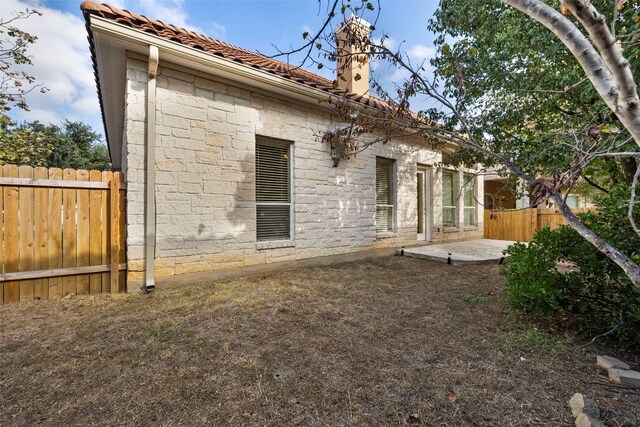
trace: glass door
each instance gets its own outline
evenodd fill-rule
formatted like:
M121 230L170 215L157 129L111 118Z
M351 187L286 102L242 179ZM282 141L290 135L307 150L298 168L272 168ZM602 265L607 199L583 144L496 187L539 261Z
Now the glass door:
M431 192L430 187L431 182L430 175L430 169L426 168L422 168L417 170L417 240L424 241L431 241L431 228L430 201Z

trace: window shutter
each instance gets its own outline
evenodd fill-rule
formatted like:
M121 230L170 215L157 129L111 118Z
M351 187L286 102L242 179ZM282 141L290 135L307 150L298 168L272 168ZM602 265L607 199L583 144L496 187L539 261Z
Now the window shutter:
M290 239L290 206L288 205L281 206L263 205L257 205L257 241L287 240Z
M455 206L454 199L455 199L454 194L454 174L450 171L443 171L442 177L443 183L442 182L443 188L443 206Z
M384 232L393 231L393 160L382 158L376 158L376 232Z
M391 167L392 163L388 159L382 158L376 158L376 200L377 204L388 205L392 204L392 192L391 194L392 180Z
M443 170L442 175L442 188L443 194L442 198L443 210L443 227L456 227L457 223L456 216L456 207L457 203L456 196L456 181L454 172L449 170Z
M291 143L284 141L262 137L256 137L256 187L257 241L286 240L291 238L291 212L290 151Z
M475 203L474 204L475 188L475 177L470 174L464 174L464 205L468 207L473 207Z
M476 179L474 175L470 174L464 174L463 200L464 204L464 226L476 226L476 212L475 189Z
M261 202L290 202L289 173L289 143L280 141L263 138L258 138L256 145L256 201Z

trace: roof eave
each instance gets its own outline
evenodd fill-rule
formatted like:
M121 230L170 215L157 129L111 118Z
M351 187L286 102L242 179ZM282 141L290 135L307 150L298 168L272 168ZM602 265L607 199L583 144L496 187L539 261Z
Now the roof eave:
M105 18L87 13L86 18L94 66L98 70L98 62L95 41L96 37L106 36L127 51L135 52L145 56L150 45L158 47L160 54L160 61L172 63L203 72L215 77L238 83L245 87L250 87L277 94L289 99L294 99L300 102L312 104L321 108L331 108L326 101L333 97L342 97L342 95L313 87L306 84L291 80L271 72L251 67L224 57L215 56L191 47L117 23ZM104 108L104 94L101 89L100 74L96 72L96 77L107 138L107 142L121 136L109 134ZM358 100L348 100L356 108L376 108L365 104ZM114 144L109 143L110 147Z

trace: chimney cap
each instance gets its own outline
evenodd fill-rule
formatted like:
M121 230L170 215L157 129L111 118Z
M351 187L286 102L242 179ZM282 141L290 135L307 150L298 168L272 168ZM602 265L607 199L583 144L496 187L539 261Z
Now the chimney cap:
M336 29L335 33L339 33L340 32L347 26L349 26L355 24L368 31L371 29L371 24L367 21L353 14L351 14L351 16L347 19Z

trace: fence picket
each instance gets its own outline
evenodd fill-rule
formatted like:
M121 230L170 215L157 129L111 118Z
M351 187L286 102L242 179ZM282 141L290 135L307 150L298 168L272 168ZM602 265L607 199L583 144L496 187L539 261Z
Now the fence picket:
M110 253L109 238L111 234L110 229L110 209L109 198L110 190L101 190L102 197L101 204L101 220L102 224L101 229L101 245L100 249L101 259L101 264L105 265L110 263L109 259ZM110 292L110 273L101 273L101 292ZM110 183L113 178L113 172L105 171L102 174L102 181Z
M119 230L118 235L120 241L118 250L119 254L119 265L125 263L126 263L126 221L126 195L124 175L122 172L117 172L118 185L119 203L118 226ZM119 269L118 274L119 277L118 282L118 292L126 292L126 271Z
M502 240L509 240L523 242L530 242L536 231L545 227L549 227L554 230L567 222L559 211L555 209L527 208L529 209L493 211L485 210L484 234L484 238ZM578 213L589 211L592 208L576 208L571 211Z
M90 198L88 189L77 189L77 227L76 231L77 253L77 259L76 266L79 267L89 266L90 258L90 222L89 218L90 212ZM79 275L77 278L77 294L80 295L88 294L90 291L90 278L86 275ZM86 170L77 170L77 181L89 181L89 172Z
M120 182L118 173L114 173L110 188L110 233L110 262L112 266L110 276L110 288L111 292L115 293L119 291L119 270L118 270L120 251L120 229L119 225L120 217Z
M17 187L3 187L4 197L4 272L14 272L19 271L20 267L19 258L19 191ZM14 302L20 300L20 285L18 281L4 282L4 302ZM3 177L18 177L18 166L8 164L3 166Z
M49 202L49 208L48 213L49 223L48 256L50 269L63 268L63 241L62 237L63 233L62 224L63 218L62 214L63 206L63 192L62 188L48 188ZM51 277L49 280L49 299L63 296L62 277ZM63 174L62 169L58 168L53 168L49 170L49 179L54 180L62 180Z
M47 270L49 267L48 250L49 230L48 224L49 198L49 190L46 188L34 188L34 212L35 216L34 241L35 251L34 270ZM39 299L48 299L49 283L49 279L35 279L34 298ZM47 168L39 167L34 169L34 178L39 179L48 179L49 174Z
M90 237L89 244L89 265L102 265L102 259L100 251L102 242L101 225L102 191L94 190L90 191L89 212L89 233ZM100 293L102 289L101 282L101 273L90 275L90 294ZM102 176L101 171L90 171L90 181L95 182L102 182Z
M77 219L76 221L77 189L63 188L63 267L77 267L77 243L76 239ZM77 292L77 276L63 277L63 297ZM76 181L77 176L77 170L67 169L63 169L63 179Z
M93 294L101 292L118 292L126 289L125 224L125 185L122 173L50 168L9 165L1 165L0 173L0 303L54 298L72 294Z
M23 187L19 189L19 234L20 248L19 257L21 271L28 271L34 269L34 247L33 243L34 239L33 233L34 229L34 192L33 188ZM28 301L34 299L34 294L35 280L24 280L20 282L20 301ZM33 178L33 168L30 166L19 166L19 178Z

